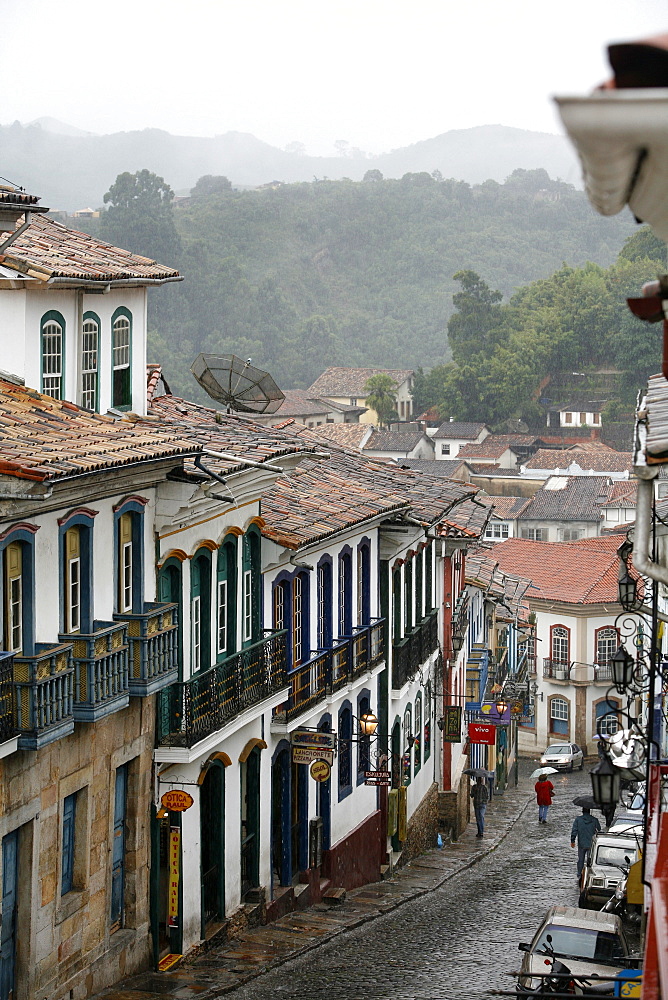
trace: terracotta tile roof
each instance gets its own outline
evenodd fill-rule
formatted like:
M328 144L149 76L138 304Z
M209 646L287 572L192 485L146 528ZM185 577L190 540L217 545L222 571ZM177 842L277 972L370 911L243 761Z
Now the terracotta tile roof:
M600 503L601 508L614 507L635 507L637 500L637 482L624 480L615 482L610 485L608 489L608 498Z
M436 432L433 436L436 439L452 440L463 439L468 439L475 440L478 436L487 426L483 423L457 422L446 421L441 424Z
M366 391L364 387L369 379L376 374L386 374L398 385L414 375L414 370L390 370L374 368L362 368L328 367L306 391L315 396L353 396L364 398Z
M388 429L389 430L376 430L363 446L364 451L400 452L407 453L413 450L427 436L421 431L406 432Z
M162 371L162 365L150 363L147 366L147 402L150 404L156 394L162 394L163 392L170 393L170 390Z
M462 460L456 458L451 460L421 459L415 459L407 458L398 460L398 464L402 467L411 469L416 472L421 472L428 475L446 478L452 478L461 470L466 470L467 464Z
M643 398L637 416L639 422L638 427L640 434L640 446L647 464L653 465L668 462L668 381L660 374L649 377L646 394Z
M312 429L322 439L353 450L360 450L366 440L373 431L372 425L357 423L334 423L330 424L324 424Z
M468 553L466 557L466 584L475 586L487 591L492 585L495 569L497 565L497 561L493 558L481 552L476 553Z
M568 473L577 474L577 470L599 472L620 472L629 471L631 467L631 455L626 453L613 451L608 452L541 449L523 464L527 470L542 469L558 470Z
M160 419L160 426L178 428L179 432L199 447L206 447L230 456L224 459L205 456L205 464L220 474L227 474L248 468L243 462L235 461L235 456L257 462L271 462L282 457L306 452L313 453L324 450L313 440L306 440L304 435L299 435L258 423L249 417L227 413L170 395L165 395L154 399L149 409L149 415Z
M512 449L512 445L506 440L495 435L491 435L479 444L465 444L459 449L458 456L463 459L475 461L486 458L492 460L498 460L508 449Z
M616 605L618 601L618 565L617 549L620 543L617 536L603 536L571 542L543 542L514 538L495 544L494 555L502 571L520 575L533 581L527 597L576 604L608 603Z
M162 426L153 420L142 419L129 415L123 420L93 413L68 402L57 401L33 390L0 379L0 474L38 481L44 481L192 452L197 451L197 444L177 426Z
M135 280L139 283L160 280L181 279L178 271L99 240L85 233L70 229L46 216L33 216L31 224L15 241L0 260L4 265L44 281L58 278L82 279L107 283L119 280Z
M588 476L550 476L529 502L522 514L523 520L585 521L598 523L600 519L600 504L606 500L609 494L609 484L600 477Z
M510 519L518 517L524 510L527 505L531 502L531 498L517 496L519 497L494 496L488 498L491 502L493 509L492 516L498 519Z
M263 533L289 548L297 548L386 512L403 511L426 526L439 523L449 516L455 517L459 505L477 491L467 484L422 475L386 462L331 444L331 461L316 462L302 461L295 473L281 478L262 500L262 514L268 526ZM314 430L302 429L300 436L322 446L323 441Z
M447 514L439 525L438 534L442 537L470 538L475 539L480 538L484 532L491 515L491 505L485 502L475 502L467 500L455 507L451 514Z

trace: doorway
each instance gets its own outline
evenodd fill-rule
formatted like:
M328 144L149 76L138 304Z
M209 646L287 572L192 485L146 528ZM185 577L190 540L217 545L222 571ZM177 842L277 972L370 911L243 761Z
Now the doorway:
M16 830L2 838L2 919L0 943L0 1000L13 1000L16 971L16 953L18 921L18 881L19 831Z
M200 789L201 894L202 902L202 936L206 938L206 928L213 923L221 921L224 917L224 772L220 763L214 762L209 768Z
M242 902L248 892L259 885L260 827L260 749L255 747L240 768L241 792L241 896Z

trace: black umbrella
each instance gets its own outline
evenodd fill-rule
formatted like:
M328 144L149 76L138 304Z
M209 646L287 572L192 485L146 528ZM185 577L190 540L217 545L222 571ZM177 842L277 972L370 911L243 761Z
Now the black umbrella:
M581 795L572 800L573 804L582 808L595 809L601 809L596 803L591 795Z
M462 773L470 775L474 777L484 777L490 779L495 777L494 772L479 767L477 768L472 768L464 769Z

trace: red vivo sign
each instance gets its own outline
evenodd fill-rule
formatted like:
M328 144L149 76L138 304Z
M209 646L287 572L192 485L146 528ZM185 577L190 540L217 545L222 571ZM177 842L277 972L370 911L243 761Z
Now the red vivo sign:
M468 739L470 743L478 744L495 745L496 741L496 726L482 723L469 723L468 728Z

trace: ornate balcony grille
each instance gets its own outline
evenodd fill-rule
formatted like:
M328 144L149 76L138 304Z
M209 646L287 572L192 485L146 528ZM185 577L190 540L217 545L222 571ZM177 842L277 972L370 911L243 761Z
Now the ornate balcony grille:
M158 740L161 745L190 747L221 729L239 713L287 685L286 662L286 635L285 630L269 634L266 638L229 657L225 660L185 681L174 684L164 692L160 703Z
M59 635L59 641L72 643L74 672L74 701L73 712L75 721L92 722L127 706L129 702L129 677L127 628L124 623L94 621L92 633L78 633L74 635Z
M74 698L74 669L71 644L59 644L37 643L35 655L29 656L14 656L15 721L19 737L19 749L36 750L70 733L74 730L73 704Z
M129 650L129 692L131 696L145 697L168 686L178 678L178 605L174 603L147 603L142 613L114 614L114 621L127 623Z

